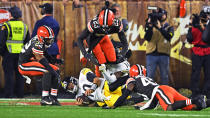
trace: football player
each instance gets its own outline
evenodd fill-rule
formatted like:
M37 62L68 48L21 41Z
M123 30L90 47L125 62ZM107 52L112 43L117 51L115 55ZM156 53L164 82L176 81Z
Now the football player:
M126 60L123 61L123 62L116 64L101 64L101 66L99 66L99 70L100 70L103 76L107 81L109 86L109 90L111 91L115 91L118 87L124 85L129 77L129 75L130 63Z
M123 94L117 100L112 108L115 108L121 105L125 100L132 92L136 92L147 96L149 99L147 103L144 106L140 107L136 107L141 110L154 108L157 104L159 102L161 106L165 111L168 110L174 110L178 109L187 110L200 110L204 108L206 108L206 103L205 96L202 95L197 97L193 99L190 99L184 96L179 93L173 88L169 86L165 85L159 85L156 83L150 78L144 76L142 66L138 65L133 65L130 69L130 77L132 77L128 79L126 83L127 88Z
M80 73L79 80L73 77L67 78L63 81L63 86L65 90L76 94L76 99L78 103L78 105L83 106L105 106L112 107L116 101L122 94L122 88L121 86L111 92L109 89L108 83L106 82L104 78L100 78L95 75L90 69L86 68L83 68ZM132 97L134 98L128 97L130 99L126 102L134 101L134 103L137 103L144 100L142 97Z
M40 104L43 105L60 105L59 101L57 99L57 94L60 78L59 72L59 68L57 66L50 64L44 56L46 49L50 47L54 40L54 35L53 31L50 27L43 25L44 26L40 26L37 31L37 35L30 40L27 44L25 44L19 56L19 63L18 61L19 66L18 68L20 73L24 76L43 76L42 81L42 98ZM49 93L51 87L51 91L50 95L51 95L49 98Z
M78 38L78 45L81 51L85 58L93 62L95 65L100 66L100 64L104 64L108 62L115 62L116 60L116 55L113 44L112 43L108 36L110 34L117 33L122 44L122 49L121 53L123 57L125 56L127 51L128 51L128 45L126 37L123 30L123 25L119 19L117 17L116 19L113 12L108 6L109 3L108 3L105 8L100 11L99 14L96 15L94 19L91 20L88 24L86 29L84 30L83 31ZM86 51L83 43L84 39L85 40L86 40L88 48L88 51ZM92 51L94 55L91 54L91 50Z

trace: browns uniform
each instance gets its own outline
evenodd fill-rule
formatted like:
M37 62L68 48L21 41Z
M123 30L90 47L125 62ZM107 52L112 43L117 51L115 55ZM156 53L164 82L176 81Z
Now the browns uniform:
M43 25L44 26L40 26L37 31L37 35L33 38L26 44L23 47L19 56L19 62L18 60L19 65L18 68L20 73L25 76L34 76L43 75L42 80L42 98L40 104L43 105L60 105L59 101L57 99L57 90L60 83L60 81L59 68L53 65L49 64L48 60L44 57L45 50L51 46L54 40L54 35L53 31L50 27ZM51 90L51 92L49 95L49 91Z
M19 72L23 75L30 76L34 76L43 75L43 73L47 72L47 71L44 66L37 61L34 60L36 60L34 54L34 53L42 55L44 55L44 53L46 49L43 43L40 43L37 36L36 36L32 38L23 48L19 56ZM59 68L54 65L50 64L50 66L55 70L59 70L57 69Z
M144 76L143 73L142 66L141 66L137 64L135 65L133 65L130 69L130 76L133 78L129 78L126 83L127 88L123 94L116 102L114 106L116 107L120 105L131 92L134 92L139 93L148 98L149 98L149 101L143 106L138 109L142 110L150 108L154 108L156 105L152 104L158 100L161 106L164 110L173 110L180 109L187 110L191 110L195 109L200 110L206 107L206 103L204 99L206 97L202 96L198 96L198 97L194 99L190 99L184 96L179 93L173 88L169 86L165 85L159 85L156 83L150 78Z
M128 49L128 45L123 29L123 25L119 19L115 18L114 19L114 15L112 11L108 9L104 9L106 10L103 10L93 19L88 23L87 27L81 34L78 39L78 44L85 58L90 59L94 64L98 65L103 64L107 62L115 62L116 60L116 56L113 44L112 43L108 36L109 34L118 33L119 38L123 45L123 48L121 52L124 57ZM84 47L83 40L85 40L86 37L86 39L87 45L89 49L86 53L86 51ZM89 54L92 51L97 60Z

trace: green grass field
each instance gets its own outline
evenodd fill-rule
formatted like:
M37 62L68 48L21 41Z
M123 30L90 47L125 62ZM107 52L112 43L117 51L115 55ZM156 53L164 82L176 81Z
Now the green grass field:
M50 106L30 105L25 104L23 103L32 102L39 102L39 100L31 100L25 99L23 100L0 100L0 118L154 118L158 117L162 118L173 117L178 118L176 117L185 118L205 118L210 117L210 108L202 110L203 111L184 111L180 110L176 111L164 111L160 109L154 110L146 110L142 111L136 110L132 107L130 106L126 106L115 109L103 109L99 107L82 107L69 105L57 106ZM64 100L66 101L61 101L61 103L65 103L74 102L71 100Z

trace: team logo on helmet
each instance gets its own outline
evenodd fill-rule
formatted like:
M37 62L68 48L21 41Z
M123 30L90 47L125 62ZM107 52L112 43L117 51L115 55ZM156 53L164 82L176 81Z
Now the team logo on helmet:
M142 76L146 76L146 68L142 65L137 64L135 65L134 65L130 68L129 73L130 73L130 77L135 77L139 75Z
M99 13L99 20L98 18L100 26L104 27L108 27L112 25L113 23L114 18L114 14L111 10L107 9L103 10Z
M53 30L49 27L45 25L41 26L40 26L37 31L38 40L41 41L39 42L45 44L46 47L50 47L54 40L54 34Z

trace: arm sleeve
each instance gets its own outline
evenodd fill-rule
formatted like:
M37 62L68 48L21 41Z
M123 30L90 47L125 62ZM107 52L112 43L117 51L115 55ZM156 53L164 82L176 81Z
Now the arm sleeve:
M123 92L122 96L119 97L115 103L114 106L115 107L121 106L126 99L131 93L131 91L127 89Z
M84 39L88 37L90 33L87 28L84 30L83 31L78 38L78 42L77 43L83 55L85 56L86 52L87 53L84 46L83 41Z
M49 65L49 63L46 58L42 58L39 62L50 72L53 76L58 77L59 76L57 72Z
M131 78L130 81L128 79L126 83L127 83L127 88L123 93L117 100L114 105L114 107L116 107L121 106L126 99L131 93L133 90L135 86L135 80L134 82Z
M118 36L122 44L122 49L121 53L124 57L125 56L128 50L128 44L124 31L122 31L118 33Z
M166 40L170 41L174 34L174 30L173 27L167 26L169 27L167 31L164 27L162 27L159 29L161 33L164 37L165 39L166 37Z
M153 31L153 27L150 27L148 23L146 23L145 28L145 33L146 31L144 38L145 40L150 41L152 37L153 33L152 29Z
M187 36L186 37L188 42L191 43L192 43L193 39L192 33L192 29L191 27L188 31Z

